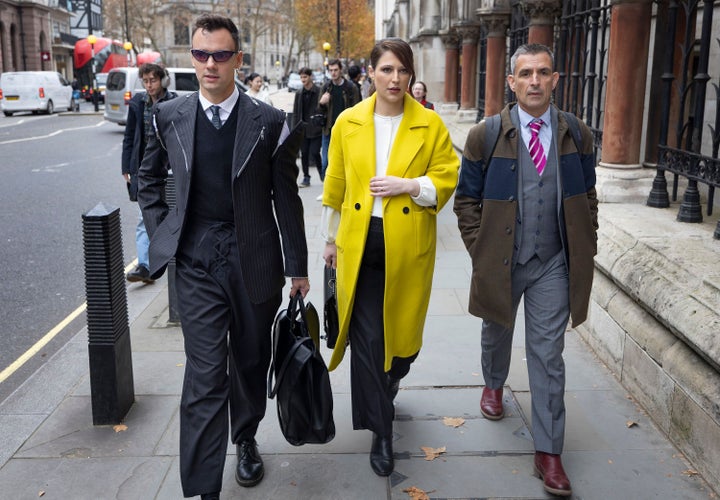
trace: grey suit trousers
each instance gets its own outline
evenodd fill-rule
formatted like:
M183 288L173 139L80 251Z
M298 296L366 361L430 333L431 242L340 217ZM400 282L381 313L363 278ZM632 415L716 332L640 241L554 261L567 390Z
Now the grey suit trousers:
M565 388L565 367L562 355L564 348L564 336L569 318L569 288L568 271L562 251L543 263L536 255L524 265L517 264L512 271L512 293L513 315L516 315L520 300L524 295L525 343L532 411L532 432L536 451L558 454L562 452L564 441L565 417L564 392ZM501 388L505 383L509 371L512 347L513 328L508 329L496 323L484 319L482 329L482 368L486 386L492 389Z

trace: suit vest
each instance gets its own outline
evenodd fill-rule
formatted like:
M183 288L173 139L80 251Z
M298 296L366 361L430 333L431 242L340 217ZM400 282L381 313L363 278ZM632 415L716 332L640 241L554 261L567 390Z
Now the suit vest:
M558 158L555 145L556 141L556 132L551 143L550 150L547 154L547 162L542 175L538 174L527 147L523 141L518 126L518 193L522 197L519 204L520 215L516 220L515 245L515 261L520 264L525 264L536 255L544 262L558 253L562 248L562 243L558 215Z

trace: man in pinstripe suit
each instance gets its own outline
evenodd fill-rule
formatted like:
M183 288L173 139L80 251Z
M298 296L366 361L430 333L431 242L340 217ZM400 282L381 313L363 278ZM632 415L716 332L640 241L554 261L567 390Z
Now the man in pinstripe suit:
M191 51L201 91L166 103L155 110L156 138L149 143L139 174L139 199L150 237L150 271L153 278L160 276L170 258L176 257L176 286L187 359L180 410L180 471L184 496L201 495L203 499L219 498L226 452L229 420L232 442L237 445L238 460L235 477L240 486L255 486L265 473L254 437L266 408L266 377L271 354L270 328L280 303L286 275L292 278L291 294L308 294L307 255L302 203L298 195L296 156L302 137L288 131L284 113L237 91L233 74L242 61L237 27L230 19L212 14L200 17L194 26ZM174 173L177 205L170 211L163 197L167 162Z
M504 417L502 393L509 372L515 318L521 297L524 301L525 323L525 348L531 397L533 438L535 447L534 468L546 491L554 495L571 496L572 490L561 460L565 427L565 368L563 359L564 335L570 316L574 327L586 320L594 268L593 259L597 249L597 200L595 188L595 164L592 135L587 126L551 105L551 96L560 75L553 71L553 53L542 44L521 45L512 57L508 84L517 97L517 103L508 104L500 114L499 134L492 154L492 145L485 146L486 130L497 118L490 118L475 126L468 134L454 206L463 239L472 259L473 269L469 306L470 313L483 318L481 338L482 352L481 360L485 384L480 403L481 413L491 421ZM578 121L577 137L568 123Z

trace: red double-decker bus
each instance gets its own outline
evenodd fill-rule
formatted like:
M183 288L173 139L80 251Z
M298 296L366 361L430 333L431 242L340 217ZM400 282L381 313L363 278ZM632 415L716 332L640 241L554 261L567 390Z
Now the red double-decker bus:
M92 51L94 47L95 73L107 73L111 69L117 67L127 67L127 53L123 47L122 43L116 40L98 37L92 49L87 39L78 40L75 44L73 59L74 61L74 75L77 79L81 88L92 88L93 73L92 66Z

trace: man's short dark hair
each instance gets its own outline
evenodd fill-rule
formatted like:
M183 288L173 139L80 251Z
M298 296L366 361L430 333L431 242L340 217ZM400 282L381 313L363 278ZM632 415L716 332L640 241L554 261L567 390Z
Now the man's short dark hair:
M157 64L153 63L143 63L138 69L138 74L141 79L145 75L149 74L156 78L161 79L165 76L165 69L161 66Z
M342 63L340 59L336 58L332 59L331 58L328 62L328 67L330 66L337 65L339 69L342 69Z
M348 68L348 77L353 81L360 76L362 72L361 68L357 65L353 65Z
M197 30L202 30L212 32L222 29L225 29L229 31L235 43L235 51L241 51L239 33L238 28L230 18L213 14L204 14L196 20L192 33L193 37Z
M309 68L307 67L303 67L299 69L299 74L302 75L311 76L312 78L312 70Z

